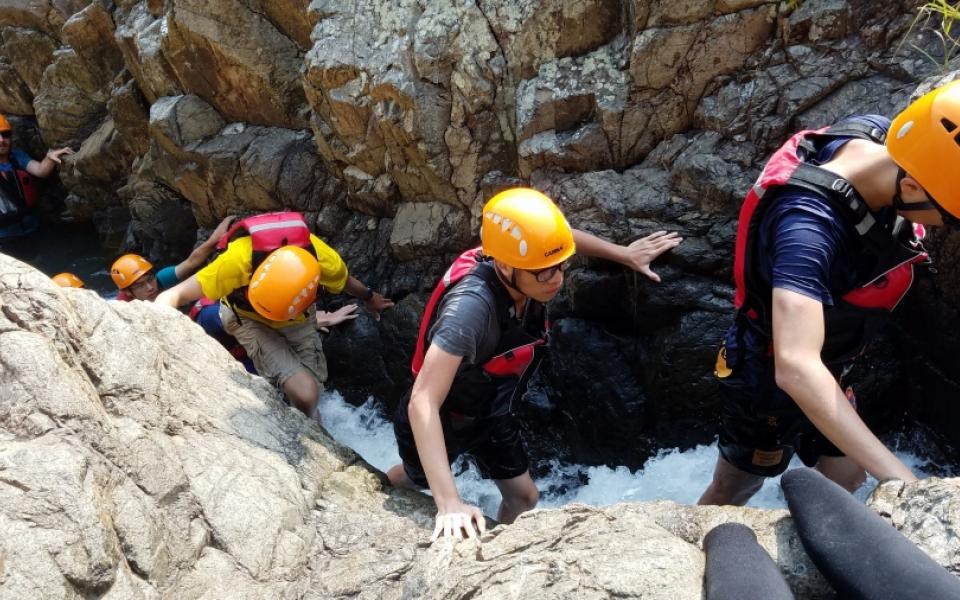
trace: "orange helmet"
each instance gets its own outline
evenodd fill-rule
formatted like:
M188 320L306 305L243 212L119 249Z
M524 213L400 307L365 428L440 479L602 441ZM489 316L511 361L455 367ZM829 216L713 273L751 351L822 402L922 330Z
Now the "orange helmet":
M887 137L886 146L891 157L908 175L916 180L941 207L957 218L960 214L960 179L957 174L960 169L960 81L956 81L935 89L913 102L894 119Z
M67 272L63 272L52 277L53 281L62 287L84 288L84 284L82 280L74 274Z
M483 210L481 228L481 240L484 253L512 267L527 270L543 269L561 263L574 254L575 248L572 231L566 219L557 206L544 193L528 188L512 188L497 194L486 203Z
M306 250L297 246L283 246L270 253L254 272L248 287L247 299L258 314L272 321L287 321L299 316L316 299L321 271L317 259Z
M0 131L11 131L12 127L10 123L4 115L0 113Z
M153 268L152 264L141 256L134 254L126 254L117 259L113 264L111 268L111 277L118 288L122 290L127 288Z

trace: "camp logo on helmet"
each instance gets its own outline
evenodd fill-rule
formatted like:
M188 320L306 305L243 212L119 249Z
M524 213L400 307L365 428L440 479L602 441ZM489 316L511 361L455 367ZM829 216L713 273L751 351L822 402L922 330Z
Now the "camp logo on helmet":
M564 247L563 245L560 246L547 251L544 253L544 257L549 257L553 255L563 251Z

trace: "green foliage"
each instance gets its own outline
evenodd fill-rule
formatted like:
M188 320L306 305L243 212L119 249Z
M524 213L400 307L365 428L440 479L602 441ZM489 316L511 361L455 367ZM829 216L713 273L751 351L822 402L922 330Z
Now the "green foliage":
M947 71L951 60L960 48L960 37L955 28L960 22L960 1L950 2L946 0L931 0L920 6L917 15L913 21L904 39L906 39L917 26L925 27L929 26L940 40L942 48L942 58L938 59L916 45L912 45L915 49L940 66L941 70Z

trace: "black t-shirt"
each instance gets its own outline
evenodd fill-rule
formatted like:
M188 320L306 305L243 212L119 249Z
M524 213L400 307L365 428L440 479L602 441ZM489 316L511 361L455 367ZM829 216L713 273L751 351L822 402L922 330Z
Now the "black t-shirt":
M488 285L461 285L469 282L470 275L455 284L445 295L438 306L436 320L428 333L430 343L434 343L443 350L455 356L463 357L465 364L477 364L478 357L482 360L487 360L493 353L499 340L500 330L496 312L496 294Z

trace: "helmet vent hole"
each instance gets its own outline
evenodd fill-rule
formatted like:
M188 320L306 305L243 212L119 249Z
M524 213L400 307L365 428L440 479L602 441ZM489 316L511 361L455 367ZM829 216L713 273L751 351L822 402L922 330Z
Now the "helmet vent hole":
M957 125L948 119L944 118L941 118L941 123L948 133L953 133L957 129Z

